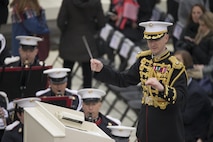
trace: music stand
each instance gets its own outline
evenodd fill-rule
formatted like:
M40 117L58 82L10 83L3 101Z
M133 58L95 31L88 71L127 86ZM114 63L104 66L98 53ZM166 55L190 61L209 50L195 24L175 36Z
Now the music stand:
M35 97L35 93L40 90L46 89L48 84L47 79L47 75L42 73L44 70L52 68L52 66L34 66L30 68L16 67L8 67L0 68L0 90L5 92L7 94L9 101L11 101L17 98L30 97Z
M45 96L40 98L42 102L44 102L55 105L63 107L70 108L72 104L73 99L69 96Z

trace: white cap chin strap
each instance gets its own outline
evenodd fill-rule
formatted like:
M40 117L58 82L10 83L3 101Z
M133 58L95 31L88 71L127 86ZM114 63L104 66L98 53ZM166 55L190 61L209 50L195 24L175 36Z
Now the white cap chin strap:
M0 33L0 38L1 44L0 53L0 55L3 50L4 50L6 43L5 37L1 34Z

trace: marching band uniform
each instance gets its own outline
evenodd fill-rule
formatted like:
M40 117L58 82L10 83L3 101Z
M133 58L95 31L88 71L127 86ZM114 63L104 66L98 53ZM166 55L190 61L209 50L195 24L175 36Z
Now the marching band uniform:
M82 106L82 102L80 96L78 95L76 90L71 90L67 88L65 88L65 90L58 90L57 95L55 91L54 93L51 87L51 84L58 84L58 85L67 83L68 78L67 77L67 72L70 72L70 69L66 68L53 68L51 69L45 70L43 73L48 75L50 83L50 87L44 90L43 90L36 92L36 96L39 97L57 96L70 96L68 97L72 100L70 108L76 110L80 110Z
M98 117L94 119L91 113L91 116L89 116L85 113L89 113L90 112L84 112L85 114L85 119L87 121L93 122L94 123L108 135L111 136L111 130L106 126L111 126L120 124L120 121L114 118L109 117L104 115L100 112L98 112ZM95 104L101 101L102 97L105 95L106 95L104 91L97 89L89 88L87 89L80 89L78 92L78 93L81 97L83 101L83 103L90 103ZM82 108L82 111L84 111L84 108Z
M6 127L4 134L2 138L2 142L23 142L23 128L24 128L22 123L20 121L16 121Z
M12 57L10 57L10 61L8 61L8 59L7 57L5 61L8 62L11 62L5 66L8 67L22 67L25 65L21 62L20 58ZM42 66L44 63L38 60L38 59L34 59L36 60L29 66Z
M143 94L141 108L139 116L137 130L136 134L139 142L157 142L155 141L164 142L169 141L176 142L184 142L184 130L181 109L184 102L185 96L187 89L187 77L184 65L180 62L166 49L161 55L155 56L152 54L151 50L147 50L138 54L136 62L131 66L129 70L119 73L113 71L106 66L104 66L100 72L95 72L95 78L106 83L112 84L121 87L126 87L132 85L136 85L139 83L141 83ZM163 22L157 22L152 21L148 22L142 22L141 26L145 26L144 38L149 40L153 40L162 38L167 32L167 26L171 25L171 23ZM144 84L148 79L153 77L156 78L164 87L164 92L159 92L158 90Z
M38 42L42 41L42 39L38 37L30 36L16 36L17 39L20 40L20 45L19 49L20 55L21 56L9 57L4 60L4 63L2 71L6 73L2 73L3 76L5 76L1 82L2 84L6 83L6 85L4 85L2 89L8 94L11 94L8 96L10 101L11 101L16 98L25 97L33 95L38 89L43 88L46 84L46 76L42 76L42 71L47 68L46 67L44 63L45 62L41 62L37 59L38 47L37 49ZM10 79L13 75L17 78L13 81L15 82L10 83L6 80ZM6 70L9 69L9 71L11 67L12 69L10 72ZM7 86L12 86L12 90ZM20 94L16 92L21 92ZM9 75L12 74L12 76ZM38 84L36 83L39 82Z
M111 126L118 125L118 124L104 115L100 112L99 111L99 115L97 119L93 120L94 123L108 135L111 136L111 131L108 127L107 129L107 126ZM88 118L85 118L86 121L89 121Z
M6 58L4 62L5 62L5 66L8 67L24 67L28 68L32 66L44 66L44 62L43 61L39 61L39 60L35 54L35 56L33 61L29 62L27 58L30 58L28 57L22 57L21 53L20 56L10 57ZM21 47L23 51L31 50L29 51L32 52L37 48L38 42L42 41L42 39L38 37L30 36L16 36L16 39L20 40L20 49Z

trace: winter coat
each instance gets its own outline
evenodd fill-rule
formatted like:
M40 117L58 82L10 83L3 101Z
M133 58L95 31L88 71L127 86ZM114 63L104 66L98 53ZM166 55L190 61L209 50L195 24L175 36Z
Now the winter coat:
M0 3L0 12L1 16L0 21L0 26L2 24L6 24L8 16L8 8L9 0L1 0Z
M70 61L77 61L82 62L89 61L90 57L86 48L86 46L84 42L82 38L84 35L88 43L90 49L92 53L93 57L97 57L98 53L94 38L94 36L100 28L102 28L105 24L105 20L102 7L100 0L63 0L57 19L57 24L61 32L60 42L59 47L59 54L62 59Z

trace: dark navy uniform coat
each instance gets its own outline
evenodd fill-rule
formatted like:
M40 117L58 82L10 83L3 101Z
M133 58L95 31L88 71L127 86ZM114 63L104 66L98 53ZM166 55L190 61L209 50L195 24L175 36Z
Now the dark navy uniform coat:
M22 123L18 121L16 121L6 127L5 131L3 135L2 140L1 142L23 142L23 130L24 132L23 128L24 128Z
M21 60L17 60L19 61L12 62L9 64L5 66L7 67L22 67ZM35 59L34 63L30 65L33 66L40 66L44 65L44 62L41 63L38 59Z
M117 123L111 120L101 113L99 111L99 118L93 123L97 123L95 124L109 136L111 137L111 131L108 127L107 129L107 126L118 125Z

